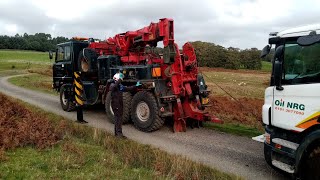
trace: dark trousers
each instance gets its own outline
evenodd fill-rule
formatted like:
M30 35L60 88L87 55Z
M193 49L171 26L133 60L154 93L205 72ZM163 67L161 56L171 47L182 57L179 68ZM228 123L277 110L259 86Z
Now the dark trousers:
M114 113L114 133L117 137L117 135L122 135L122 112L121 114L120 109L116 108L112 108Z
M114 131L116 136L119 135L123 135L122 132L122 116L118 115L115 115L114 118L114 125L115 123Z

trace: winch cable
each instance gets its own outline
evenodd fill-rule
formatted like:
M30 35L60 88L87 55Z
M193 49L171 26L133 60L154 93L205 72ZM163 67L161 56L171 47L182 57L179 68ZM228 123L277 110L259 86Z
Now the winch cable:
M199 70L201 75L203 75L212 81L213 83L214 84L218 87L233 99L240 105L242 105L240 106L244 109L243 110L249 111L247 112L256 117L259 116L251 110L253 109L250 109L243 105L238 99L233 96L219 85L217 83L216 84L212 78L201 72L203 71Z
M206 78L210 79L213 84L214 84L229 96L239 104L245 109L246 109L244 105L235 97L233 96L219 85L215 82L214 81L212 78L203 73L202 72L200 69L200 74L205 76Z

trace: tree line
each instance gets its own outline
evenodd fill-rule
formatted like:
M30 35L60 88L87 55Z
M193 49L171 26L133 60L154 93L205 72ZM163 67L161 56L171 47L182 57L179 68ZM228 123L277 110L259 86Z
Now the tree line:
M10 49L29 50L40 51L45 52L50 50L54 50L56 45L57 44L68 41L69 39L65 37L58 36L53 38L50 34L42 33L37 33L33 35L28 35L26 32L22 35L16 34L15 36L11 36L3 35L0 36L0 49Z
M261 51L256 48L241 50L242 49L232 47L226 48L222 46L207 42L196 41L191 43L196 51L197 58L200 66L207 67L219 67L231 69L261 69L262 65L261 62L260 53ZM17 34L14 36L8 36L4 35L0 36L0 49L11 49L32 50L45 52L50 50L54 50L56 45L60 43L65 42L69 40L68 38L59 36L57 37L53 37L49 34L43 33L38 33L31 35L25 33L22 35ZM266 59L270 61L270 56Z
M262 65L260 55L261 51L256 48L241 50L242 49L232 47L226 48L222 46L207 42L196 41L191 43L195 49L197 58L200 66L209 67L220 67L230 69L261 69Z

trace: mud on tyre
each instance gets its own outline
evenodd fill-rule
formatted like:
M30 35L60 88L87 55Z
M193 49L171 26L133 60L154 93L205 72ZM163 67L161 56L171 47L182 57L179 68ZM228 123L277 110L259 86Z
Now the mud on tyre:
M135 127L142 131L148 132L157 130L161 127L162 127L164 123L164 119L162 119L159 115L159 109L155 98L153 94L149 92L144 91L140 91L133 96L131 107L131 117Z

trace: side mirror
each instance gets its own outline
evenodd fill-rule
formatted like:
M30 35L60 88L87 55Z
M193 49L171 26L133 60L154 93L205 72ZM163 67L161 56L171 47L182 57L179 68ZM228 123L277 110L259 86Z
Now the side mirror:
M281 91L285 88L283 88L281 83L282 75L282 62L277 60L274 63L274 81L276 88L276 90L279 90Z
M49 54L49 58L52 59L53 59L53 53L50 49Z
M271 47L272 46L268 45L264 47L261 52L260 58L264 58L265 57L270 53Z
M274 80L276 88L276 90L280 90L281 91L285 88L283 88L281 83L282 75L282 65L283 61L284 47L285 46L281 45L276 48L274 58L274 66L273 64L274 69L273 74L274 72Z
M282 55L283 57L284 51L284 45L281 45L277 47L275 51L274 58L275 62L277 60L282 62L283 60Z

